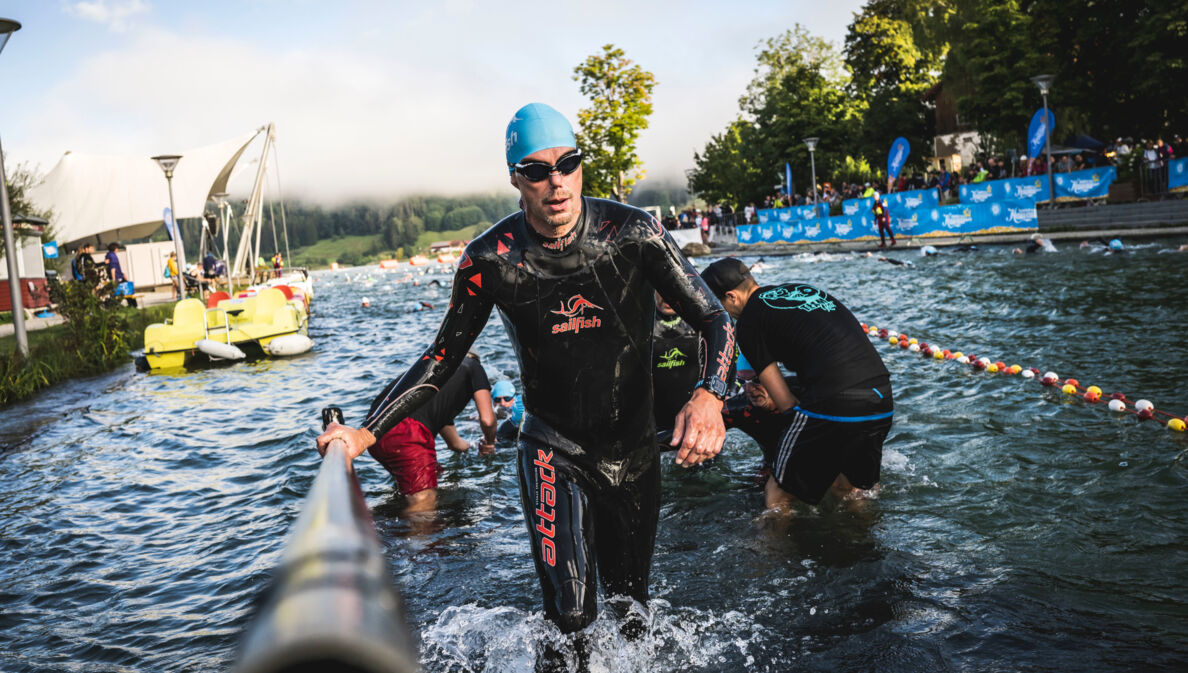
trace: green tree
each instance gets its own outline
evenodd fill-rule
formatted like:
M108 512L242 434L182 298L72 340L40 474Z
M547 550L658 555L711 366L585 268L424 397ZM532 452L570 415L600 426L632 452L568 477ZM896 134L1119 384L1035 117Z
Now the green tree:
M1013 144L1022 139L1028 122L1041 101L1037 90L1029 77L1051 70L1052 62L1044 53L1044 49L1031 41L1031 18L1022 10L1019 0L958 0L952 23L958 27L952 36L952 46L944 67L944 85L954 97L961 115L978 131ZM1065 125L1058 109L1057 129Z
M579 130L577 134L578 143L586 157L583 169L583 191L589 195L613 198L623 203L637 180L643 177L642 165L636 153L636 143L640 132L648 127L648 118L652 112L652 92L656 84L653 75L626 58L624 51L607 43L599 54L592 55L574 69L574 79L580 83L580 92L590 100L591 106L578 111Z
M688 174L690 189L709 200L726 199L736 203L761 202L781 180L785 162L791 165L794 182L802 193L810 193L810 155L802 139L812 136L820 138L815 157L818 180L825 181L853 150L853 141L860 129L863 106L847 93L848 78L836 47L828 41L811 35L801 26L797 26L761 43L754 77L740 101L743 115L723 133L713 138L704 151L695 156L696 167Z
M923 44L917 42L917 35L931 36L940 31L931 23L943 21L947 15L943 3L936 0L870 0L849 25L845 46L846 63L851 72L849 90L854 98L865 102L861 137L853 149L859 156L880 162L886 155L893 139L899 136L907 137L913 149L910 162L922 166L923 159L932 153L931 142L935 128L933 111L924 100L924 95L939 79L941 63L947 44L931 42L931 37L923 37Z
M1088 133L1107 141L1117 136L1156 137L1188 128L1188 5L1168 0L1096 0L1092 2L1074 2L1070 0L1025 0L1020 4L1028 17L1029 41L1033 48L1048 55L1043 64L1056 78L1049 101L1057 115L1057 129ZM1041 103L1038 93L1030 94L1036 108Z
M479 207L475 205L471 205L451 210L442 218L441 231L452 230L456 230L475 225L486 219L484 211Z

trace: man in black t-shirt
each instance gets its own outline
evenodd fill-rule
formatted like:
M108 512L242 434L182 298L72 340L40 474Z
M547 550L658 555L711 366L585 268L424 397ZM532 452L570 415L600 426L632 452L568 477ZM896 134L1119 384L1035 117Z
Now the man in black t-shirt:
M437 478L441 469L437 462L434 436L440 434L450 449L461 452L468 450L470 444L460 438L454 426L454 419L473 398L484 438L479 445L479 455L488 455L494 451L496 420L491 397L491 384L476 354L468 353L458 368L433 396L422 406L385 434L380 441L368 449L369 453L389 471L397 482L399 490L408 500L407 512L430 510L436 507ZM372 403L372 412L383 401L389 391L385 389Z
M759 287L745 264L731 257L709 265L701 276L737 322L738 344L778 410L789 419L778 445L764 451L772 475L765 490L768 508L783 507L798 499L815 505L831 489L840 496L854 495L858 489L873 489L879 481L882 444L890 428L894 409L888 371L854 316L833 296L809 285L796 283ZM796 373L801 389L794 398L778 365Z

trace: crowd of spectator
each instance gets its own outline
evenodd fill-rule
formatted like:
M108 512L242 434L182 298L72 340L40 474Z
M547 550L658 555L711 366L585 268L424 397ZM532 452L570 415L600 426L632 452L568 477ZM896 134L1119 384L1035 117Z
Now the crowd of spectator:
M737 209L726 203L709 204L703 209L690 207L678 212L673 206L662 222L670 229L700 229L704 240L708 240L709 232L732 233L736 225L757 223L757 208L774 209L819 203L829 204L832 212L841 207L841 201L880 195L880 189L870 183L842 182L836 187L831 182L823 182L816 193L771 193L759 204L751 203ZM1188 144L1177 133L1169 143L1160 138L1151 140L1120 137L1100 151L1063 149L1052 155L1052 172L1070 172L1112 165L1131 170L1145 186L1144 191L1163 191L1167 189L1168 161L1188 156ZM904 173L890 186L892 192L928 189L939 189L941 202L959 200L959 185L981 183L989 180L1046 175L1048 168L1045 156L1009 158L1003 155L985 155L960 170L953 170L941 159L939 170L931 168L925 173Z

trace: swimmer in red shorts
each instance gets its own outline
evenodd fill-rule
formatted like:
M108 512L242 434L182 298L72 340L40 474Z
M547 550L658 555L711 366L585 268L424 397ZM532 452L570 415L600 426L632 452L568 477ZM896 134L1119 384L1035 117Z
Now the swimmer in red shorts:
M473 398L484 438L479 444L479 455L490 455L494 450L496 419L492 404L491 385L477 355L469 352L462 363L435 395L416 411L404 419L383 436L380 442L369 448L368 452L391 473L408 503L405 513L431 510L436 507L437 478L441 469L437 462L434 436L439 433L451 450L465 452L471 445L459 436L454 425L454 419ZM389 391L385 389L373 403L372 410L384 401Z

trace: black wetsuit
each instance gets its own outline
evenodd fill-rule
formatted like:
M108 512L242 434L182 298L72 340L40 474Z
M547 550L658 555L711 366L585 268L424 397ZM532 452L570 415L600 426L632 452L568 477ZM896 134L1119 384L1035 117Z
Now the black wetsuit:
M652 376L654 403L654 413L657 430L673 430L675 417L690 397L702 375L701 337L678 316L666 319L658 315L654 326L652 354L653 370Z
M699 385L723 398L732 383L733 327L730 319L657 220L641 210L604 200L585 198L579 223L563 238L546 240L530 228L522 211L505 218L469 244L456 272L450 307L434 342L421 358L389 391L363 425L378 437L421 404L448 378L486 323L492 306L497 306L519 359L525 411L519 442L519 469L522 504L544 597L545 614L565 632L580 630L596 617L595 577L600 575L607 595L624 594L645 602L659 506L659 466L651 399L651 343L656 291L707 341L707 366Z

